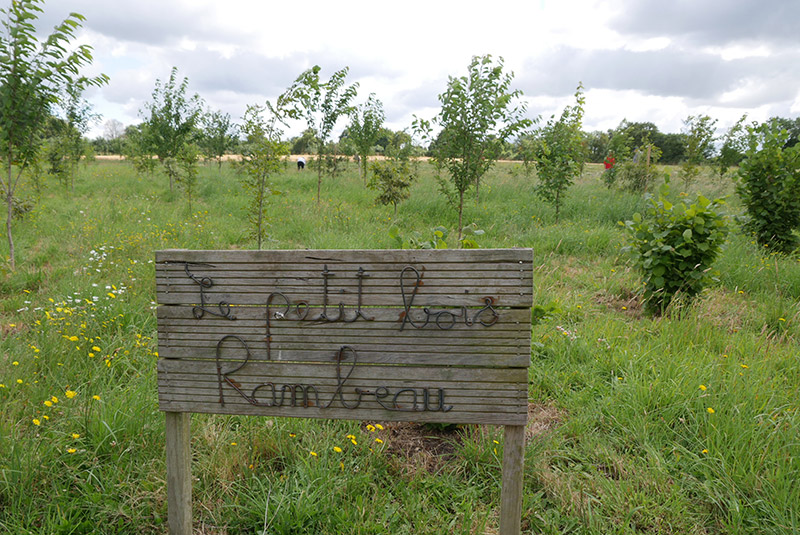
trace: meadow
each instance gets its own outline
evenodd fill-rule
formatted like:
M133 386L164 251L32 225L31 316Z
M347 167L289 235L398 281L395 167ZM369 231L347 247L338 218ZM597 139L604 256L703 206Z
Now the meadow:
M800 258L761 250L733 221L731 235L708 288L694 302L660 318L646 315L638 298L639 277L620 249L625 237L620 222L645 206L640 195L605 188L598 178L601 166L590 165L568 194L557 223L552 208L538 200L518 163L498 163L484 180L480 202L468 201L464 218L485 233L475 237L480 247L532 247L534 251L534 300L523 513L523 533L775 534L800 532ZM157 408L154 251L167 248L254 249L246 213L249 201L231 164L203 166L191 210L181 192L170 193L165 175L139 176L126 162L94 162L80 169L73 194L50 182L29 213L15 223L18 270L0 265L0 532L14 534L166 533L164 418ZM497 533L503 429L467 425L451 430L405 424L193 415L192 426L195 531L206 534L472 534ZM454 247L456 213L438 193L431 166L421 163L421 177L395 216L391 207L377 206L352 165L341 177L324 181L322 203L316 204L316 173L287 167L272 179L278 194L269 199L267 248L397 248L395 235L429 241L436 226L450 228L449 246ZM730 215L741 214L731 181L704 176L689 192L673 184L676 200L700 191L709 198L727 195Z

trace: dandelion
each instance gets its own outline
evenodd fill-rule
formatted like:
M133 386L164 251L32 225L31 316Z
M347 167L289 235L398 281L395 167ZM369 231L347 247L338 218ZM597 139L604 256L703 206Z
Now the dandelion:
M624 306L623 305L622 310L627 310L627 308L628 307Z
M492 440L493 443L497 445L499 445L499 441L495 440Z
M72 433L71 435L73 439L78 439L80 438L80 434L76 433Z
M384 430L384 427L380 424L376 424L375 427L379 430Z
M32 421L32 422L35 426L39 426L41 425L41 421L38 419L34 418Z
M6 388L6 386L4 384L0 383L0 388Z
M375 442L379 444L383 444L384 441L382 439L378 438L377 439L376 437Z
M713 408L709 407L708 406L707 411L710 414L714 414L715 412L715 410Z
M348 434L347 436L346 434L346 438L351 440L355 440L356 437L353 435L352 434Z
M343 450L339 447L338 446L334 446L333 449L334 452L338 453L342 453Z
M356 440L355 439L351 439L351 443L354 445L357 445L358 444Z
M74 342L76 342L80 339L78 337L73 335L73 336L68 337L68 340Z
M97 401L99 401L101 399L99 395L93 395L92 398L93 399Z
M70 448L66 451L70 454L72 454L76 453L77 450L74 448Z
M58 403L59 401L57 397L55 396L53 396L49 399L54 403Z
M15 361L13 362L12 363L13 366L18 366L19 364L19 362L17 361Z
M708 449L703 449L701 453L703 454L707 454L708 453Z
M52 407L53 405L52 401L48 400L45 400L43 403L44 405L48 407Z
M309 452L311 456L316 457L319 455L316 452L312 451Z
M784 322L786 321L785 318L781 318L783 317L779 318L778 317L778 321Z
M110 297L110 298L115 299L116 297L117 296L110 292L106 294Z
M296 434L294 433L289 433L289 437L294 438L296 437Z
M340 470L344 471L344 466L343 462L340 462Z
M707 387L705 385L701 384L700 386L699 384L699 389L702 391L706 391L707 389Z
M42 417L44 420L48 420L50 419L48 415L42 415Z
M371 432L374 432L376 428L373 425L369 424L366 427L367 430Z
M77 394L77 392L70 390L66 390L65 394L68 399L70 399L74 398Z
M102 350L101 349L101 348L97 346L93 346L92 349L92 350L97 352Z
M744 369L748 369L749 367L748 365L744 364L740 364L740 367Z
M23 380L22 379L18 379L15 381L19 384L23 384Z
M231 442L230 445L232 446L236 446L238 445L237 442Z

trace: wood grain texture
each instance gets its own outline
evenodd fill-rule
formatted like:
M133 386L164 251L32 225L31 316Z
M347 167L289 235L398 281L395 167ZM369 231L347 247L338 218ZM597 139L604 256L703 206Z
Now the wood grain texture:
M528 249L497 250L267 251L160 251L156 253L159 353L158 387L160 408L165 411L331 418L470 423L521 424L527 415L527 368L530 363L530 308L532 297L532 252ZM311 407L303 396L307 390L314 399ZM286 403L277 403L284 384Z

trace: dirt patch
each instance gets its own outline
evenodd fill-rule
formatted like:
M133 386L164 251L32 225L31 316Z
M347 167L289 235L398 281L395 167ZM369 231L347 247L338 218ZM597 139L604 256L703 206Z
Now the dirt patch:
M559 425L563 420L565 416L564 412L558 409L552 404L540 404L528 403L528 420L525 434L526 442L545 434Z
M380 434L386 445L386 451L400 459L417 470L422 469L429 472L437 471L455 452L458 447L466 440L470 440L474 437L488 437L497 432L493 426L480 425L452 426L440 428L422 424L403 422L383 423L384 430ZM528 421L525 434L526 442L546 434L560 424L566 415L552 404L528 403ZM476 434L470 431L477 430Z

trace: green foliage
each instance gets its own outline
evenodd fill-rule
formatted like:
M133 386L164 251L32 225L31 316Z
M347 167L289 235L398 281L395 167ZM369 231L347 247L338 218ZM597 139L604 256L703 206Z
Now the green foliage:
M202 118L203 134L200 140L200 145L205 155L217 161L218 171L221 170L222 160L223 156L237 146L237 127L232 121L230 115L219 110L204 114Z
M180 166L176 163L187 150L186 146L198 141L199 137L198 127L202 116L202 101L197 93L187 98L188 79L185 78L178 84L178 68L173 66L169 79L164 83L157 79L151 101L144 106L148 113L140 112L145 118L145 126L140 130L141 135L132 140L141 144L135 151L143 158L155 154L169 178L170 191L173 191L174 184L181 180L180 172L189 169L185 166Z
M36 156L38 136L48 120L52 105L62 101L62 91L69 87L79 94L84 87L107 84L108 77L104 75L89 78L80 74L81 68L92 63L91 47L82 44L72 51L68 49L84 19L82 15L74 13L55 27L50 35L41 41L37 36L34 23L42 12L42 0L16 0L0 11L2 16L0 36L0 159L4 165L0 181L7 205L7 218L6 225L11 267L15 268L15 251L11 227L14 193L24 170Z
M407 160L396 158L377 161L372 164L373 175L368 185L372 189L377 190L379 194L376 201L383 205L393 204L395 216L398 204L410 197L410 188L416 177L411 163Z
M685 186L692 184L699 174L701 165L708 159L713 148L716 121L707 115L691 116L684 120L684 136L685 160L681 167L681 177Z
M317 148L317 160L324 161L328 141L334 127L340 116L347 115L352 111L351 102L357 94L358 82L346 87L345 82L350 67L345 67L333 73L329 79L323 82L320 77L320 67L316 65L302 73L283 94L278 97L277 106L286 117L305 120L309 130L315 134L314 144ZM317 203L321 201L321 184L325 166L318 166Z
M350 113L351 122L347 130L348 137L353 143L360 160L363 181L367 184L367 158L371 153L382 133L382 125L385 119L382 102L371 93L366 103L360 105L352 109Z
M711 266L719 255L727 236L727 218L720 210L724 200L710 201L701 195L689 206L682 202L675 204L666 199L670 189L666 182L661 188L658 199L648 194L646 200L649 204L644 217L638 213L624 223L630 244L622 249L630 254L643 277L645 304L654 313L664 312L678 293L691 298L698 294L705 286Z
M424 236L418 232L413 232L408 236L402 235L398 226L394 225L389 229L388 234L396 248L403 249L448 249L447 240L449 232L445 227L439 226L430 229L430 235Z
M747 148L744 161L740 165L737 191L750 219L746 224L746 229L754 233L759 244L770 247L780 252L788 252L797 246L798 239L794 231L800 228L800 144L786 148L789 135L776 121L769 121L760 125L752 125L747 128Z
M263 115L266 110L274 111L271 106L249 105L242 119L241 131L245 137L241 162L237 166L243 177L242 182L245 188L250 195L249 220L251 227L251 235L256 239L259 251L266 236L265 208L268 196L278 194L269 181L270 176L279 171L282 158L289 153L288 145L280 140L282 133L277 126L278 117L276 113L271 114L269 121L264 120Z
M468 68L468 75L456 78L449 77L447 90L438 96L443 108L433 122L442 128L433 151L434 160L449 172L451 180L458 194L458 217L459 239L461 235L464 193L473 185L478 195L481 177L490 169L501 153L504 141L528 127L532 122L525 118L526 104L518 101L522 94L520 90L510 91L513 73L503 73L504 60L499 57L496 64L490 55L479 57L474 55ZM431 122L415 118L414 130L426 139L431 139Z
M747 132L744 125L747 115L745 114L725 134L722 139L722 145L719 153L712 163L719 178L723 178L727 173L730 167L737 165L742 161L746 147L746 136Z
M618 169L616 174L623 188L629 191L641 193L648 190L659 176L660 172L656 164L659 160L661 153L660 149L651 143L647 142L645 144L637 148L632 158L624 161L617 165Z
M581 128L585 102L582 83L578 85L575 95L576 102L574 106L567 106L557 120L553 117L537 132L534 153L538 180L534 190L541 199L554 205L556 221L558 220L560 208L566 191L573 183L575 177L580 175L583 164L583 153Z

